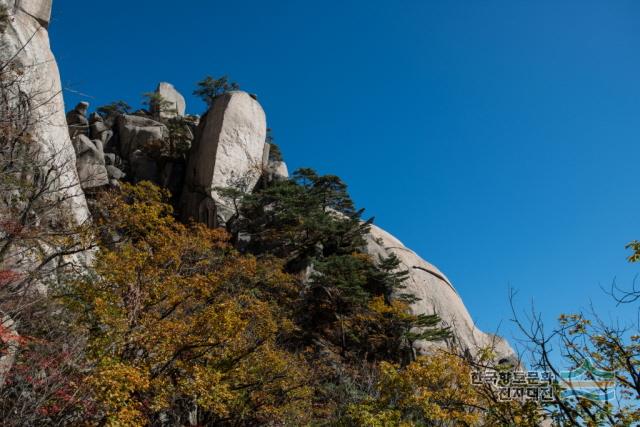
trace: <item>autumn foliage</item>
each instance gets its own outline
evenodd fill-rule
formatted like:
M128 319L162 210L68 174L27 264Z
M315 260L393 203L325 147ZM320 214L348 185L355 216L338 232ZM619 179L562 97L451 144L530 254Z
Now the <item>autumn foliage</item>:
M410 332L422 319L410 314L406 301L390 298L394 288L400 286L406 274L399 270L397 260L381 260L380 266L355 247L306 260L316 264L316 271L305 283L287 259L265 250L242 254L231 245L232 236L224 229L209 229L199 224L182 224L176 220L166 192L146 182L101 194L96 211L95 235L100 237L93 273L70 284L63 297L67 308L74 315L86 338L85 354L89 368L81 383L89 390L83 416L92 423L131 426L167 423L174 425L305 425L344 422L352 409L369 402L366 377L398 369L412 360L411 340L422 338ZM449 332L434 330L438 318L430 318L423 325L434 339L447 337ZM330 218L321 220L324 227L344 228L345 232L353 231L347 225L359 226L355 221L333 225ZM298 248L307 244L303 241L292 244Z
M409 307L416 298L403 292L408 274L395 256L372 258L365 249L369 221L362 220L338 178L318 176L311 170L301 170L292 180L272 184L249 195L237 195L240 209L228 229L210 229L200 224L183 224L177 220L167 192L147 182L98 193L93 209L94 223L89 233L96 250L92 271L81 276L71 275L50 286L48 296L32 299L22 317L30 321L22 334L0 324L0 348L5 355L11 347L19 349L3 390L2 414L16 413L30 425L199 426L307 425L312 426L537 426L564 401L546 406L526 401L500 401L495 389L471 384L472 369L512 369L508 366L495 366L491 348L476 355L461 352L450 339L452 330L441 327L439 316L414 315ZM633 356L637 346L615 350L613 336L589 334L590 324L578 316L562 319L569 335L590 338L589 355L596 360L606 354ZM626 405L600 412L604 418L635 421L633 406ZM0 291L24 280L24 274L7 268L0 272ZM426 355L417 355L412 347L416 340L449 341ZM593 406L583 402L567 409L569 415L584 420ZM632 399L636 370L618 378L627 381L627 397ZM252 236L248 245L238 245L240 232Z
M116 241L105 242L98 255L95 276L75 285L74 307L83 314L88 336L88 351L95 368L87 380L95 392L98 409L95 420L116 425L145 425L167 420L178 425L194 419L199 423L260 424L305 419L309 398L308 375L300 357L279 344L295 327L282 313L273 296L287 297L293 291L291 278L280 272L278 263L240 255L228 242L229 236L222 229L212 230L200 225L187 226L176 222L161 190L146 183L135 187L125 186L121 194L106 195L104 202L109 216L101 221L102 234L122 236Z

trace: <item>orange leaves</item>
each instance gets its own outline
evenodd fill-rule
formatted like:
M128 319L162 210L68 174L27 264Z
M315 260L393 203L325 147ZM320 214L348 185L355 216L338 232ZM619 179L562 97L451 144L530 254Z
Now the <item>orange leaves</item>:
M379 379L375 386L378 398L368 399L358 404L349 405L348 412L353 421L373 426L410 425L414 423L429 425L443 423L454 425L472 425L479 420L478 413L473 410L477 403L476 395L471 384L468 366L458 357L442 352L436 352L427 356L422 356L404 368L385 362L379 364Z
M144 405L135 398L137 394L145 392L149 388L148 373L129 365L109 360L102 360L102 365L97 368L87 380L92 387L97 399L106 406L108 425L138 426L145 425L143 414Z
M281 265L271 260L263 263L250 256L242 256L228 243L229 235L222 230L213 230L200 225L185 226L176 222L163 202L163 193L148 184L124 187L121 196L112 195L107 201L111 209L101 226L121 233L124 229L128 238L115 246L103 245L97 257L97 280L78 285L76 289L88 311L89 341L92 357L100 369L91 376L91 383L110 420L115 424L136 425L133 420L150 420L157 416L158 411L178 411L176 401L198 406L198 414L208 420L236 417L252 417L258 423L275 422L293 412L307 416L306 411L295 411L291 408L306 404L300 398L306 379L304 363L275 344L280 331L292 328L270 296L290 293L291 278L280 271Z
M403 318L408 316L409 310L409 306L405 303L401 301L397 300L391 301L391 304L387 304L383 296L378 296L371 299L369 303L369 309L374 312L380 315L385 315L390 314L395 316L398 318Z
M129 239L134 241L155 234L161 234L166 227L179 226L173 219L172 215L173 211L172 207L166 203L169 197L169 193L148 182L144 181L136 185L123 184L119 194L115 192L106 193L101 199L101 203L108 213L108 218L102 218L101 224L116 228Z

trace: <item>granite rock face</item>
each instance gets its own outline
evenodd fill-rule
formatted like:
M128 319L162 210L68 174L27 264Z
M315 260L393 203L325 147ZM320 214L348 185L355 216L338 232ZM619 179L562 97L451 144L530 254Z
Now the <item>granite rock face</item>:
M85 134L79 134L74 138L73 143L76 153L77 159L76 166L81 185L83 189L93 188L103 186L109 183L108 173L105 164L105 159L102 144L100 140L90 140Z
M283 161L274 161L269 163L267 169L268 173L269 173L276 179L285 179L289 178L289 174L287 164Z
M146 117L131 115L120 115L117 119L116 124L118 132L120 147L120 154L124 159L129 159L133 154L137 150L151 149L155 146L162 146L169 137L169 132L166 126L162 123Z
M124 177L124 170L131 173L131 181L149 179L171 189L175 195L182 188L180 208L184 219L194 219L212 227L224 224L231 215L231 209L224 197L219 194L218 188L233 187L243 191L251 191L262 176L267 175L273 179L286 179L289 175L284 161L269 159L269 150L265 143L267 130L265 113L255 97L241 91L229 92L219 96L200 122L186 162L159 163L159 158L173 157L161 153L170 136L166 125L152 118L130 115L119 115L115 125L118 144L104 154L103 147L116 139L112 130L96 117L87 131L93 140L83 133L76 135L72 143L67 127L58 68L49 46L48 29L52 0L0 0L11 12L12 18L5 32L0 35L0 60L15 57L25 70L23 91L34 98L34 105L42 105L36 109L32 133L43 149L43 155L55 156L60 174L59 187L67 200L67 211L78 224L90 218L80 181L85 189L105 185ZM473 353L480 348L492 346L501 358L513 358L513 352L504 339L480 331L475 325L460 296L447 277L390 234L373 225L368 240L368 250L373 256L396 254L410 274L405 291L421 299L411 306L415 314L438 314L446 325L451 326L457 344ZM156 91L175 107L176 112L159 112L162 120L184 115L186 104L183 96L169 83L160 83ZM12 355L0 357L0 385L7 366L12 363ZM416 347L419 352L425 352L436 343L417 342ZM129 165L130 170L120 168L118 158Z
M182 212L185 219L192 218L205 223L218 225L223 223L232 215L227 201L218 193L217 188L233 187L245 191L252 191L263 172L263 157L266 135L266 116L260 104L246 92L234 91L219 96L212 107L201 120L196 133L196 137L190 152L185 178L185 184L182 196Z
M101 141L106 152L107 148L113 136L113 132L105 123L103 118L97 113L93 113L90 118L90 135L91 139L96 139Z
M29 15L33 18L37 20L44 28L48 28L49 23L51 14L52 6L52 0L15 0L14 2L20 10Z
M48 30L52 0L0 0L0 4L7 7L12 17L4 33L0 34L0 59L7 60L14 57L14 61L19 65L24 73L20 90L33 100L32 105L37 105L33 112L31 133L39 144L41 156L55 159L59 175L56 184L65 200L65 210L75 223L82 223L90 217L84 194L79 184L74 150L66 125L65 112L58 67L50 48Z
M282 160L280 155L276 156L272 156L272 145L269 143L265 143L263 154L263 176L268 181L277 180L281 180L289 178L288 168L285 162Z
M186 107L186 102L184 96L176 90L174 86L170 83L164 82L160 82L155 92L160 95L165 102L166 100L168 109L163 111L159 111L158 114L163 118L172 118L178 116L182 117L185 115Z
M19 71L20 77L15 87L7 90L12 91L10 104L1 107L11 109L20 106L21 99L28 99L31 109L28 118L28 131L38 146L33 155L36 164L45 165L46 171L54 171L48 189L60 202L57 212L73 224L79 225L87 221L90 217L84 193L79 183L74 149L67 129L60 77L56 61L50 48L48 29L51 14L52 0L0 0L0 6L5 6L11 17L0 33L0 61L4 63L10 61ZM24 247L17 245L4 255L2 268L18 271L28 271L42 259L41 254L50 252L45 242L38 247ZM0 387L4 382L18 351L17 339L0 354ZM16 324L8 315L2 314L0 324L18 338ZM76 254L72 262L76 265L85 260L81 254ZM0 208L0 217L10 214L3 204ZM55 266L44 266L43 275L50 271L55 272ZM40 290L41 282L35 287Z
M394 253L400 260L402 268L409 271L409 279L405 282L406 288L402 291L414 295L421 299L412 305L411 309L416 314L438 314L443 321L443 326L451 326L456 344L472 354L476 354L479 349L489 347L493 348L499 359L507 359L512 362L516 359L515 354L507 342L503 338L480 331L475 325L462 299L447 277L434 266L403 245L399 240L379 227L372 225L370 233L367 239L367 251L375 257L379 255L386 257ZM415 345L416 350L421 353L438 344L418 341Z

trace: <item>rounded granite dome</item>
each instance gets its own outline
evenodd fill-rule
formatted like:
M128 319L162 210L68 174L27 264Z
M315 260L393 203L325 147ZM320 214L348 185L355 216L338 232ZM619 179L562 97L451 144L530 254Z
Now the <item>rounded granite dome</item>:
M451 282L438 268L423 259L392 235L379 227L372 225L368 239L368 252L375 256L379 255L386 257L394 253L399 259L403 267L409 271L409 277L405 283L406 287L403 292L410 293L420 299L410 306L414 314L436 314L440 316L444 326L450 326L454 336L454 341L446 344L450 345L455 342L461 349L475 354L479 349L492 347L499 358L515 359L515 354L507 342L501 337L480 331L475 325L460 296ZM415 344L417 351L423 353L438 345L432 342L419 342Z

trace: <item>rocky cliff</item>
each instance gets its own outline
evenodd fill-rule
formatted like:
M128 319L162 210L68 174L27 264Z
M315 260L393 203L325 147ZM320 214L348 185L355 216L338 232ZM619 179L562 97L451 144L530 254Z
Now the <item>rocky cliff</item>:
M19 89L30 104L29 130L41 147L39 154L44 160L55 159L55 168L59 172L55 183L61 194L61 198L65 199L66 211L78 224L86 221L89 216L84 195L80 187L75 165L76 161L73 147L66 127L64 104L59 72L55 58L50 49L48 30L52 4L52 0L0 0L0 6L6 7L9 14L8 26L0 36L0 61L5 62L10 60L19 66L22 73L19 83Z
M482 348L492 348L500 358L513 359L515 355L507 342L501 337L480 331L475 325L461 297L451 282L438 268L426 261L385 230L373 225L368 240L368 252L374 255L388 256L393 253L400 259L402 267L410 272L404 292L410 293L420 299L412 305L412 309L415 314L430 314L437 313L442 319L444 324L451 327L456 341L463 348L473 353ZM425 351L434 343L422 342L417 342L415 346L420 353Z
M42 276L47 274L45 266L34 267L51 253L52 239L33 239L29 236L31 229L27 224L44 229L43 223L57 221L63 215L65 225L77 226L88 220L89 214L83 192L79 185L74 151L66 126L59 73L55 59L50 49L47 29L51 12L51 2L35 0L0 0L0 9L8 15L0 25L0 75L2 79L0 105L0 135L2 142L2 162L3 178L0 193L0 233L3 242L0 249L0 269L4 274L8 271L29 272L39 268ZM15 342L8 341L3 337L3 350L0 356L0 387L14 362L18 349ZM18 338L16 321L4 310L0 315L0 328L11 337ZM50 219L36 213L39 203L45 198L57 210L49 215L59 218ZM31 175L42 185L21 186L24 177ZM42 166L40 171L34 171L20 161L23 157L34 165ZM21 188L30 194L19 194ZM35 144L26 144L27 139ZM37 179L38 173L44 175Z
M33 126L33 134L49 153L57 153L60 163L62 192L73 193L67 208L78 223L88 219L87 204L79 184L88 190L116 184L126 176L131 181L149 180L171 190L185 219L194 219L213 227L223 224L230 217L231 207L218 192L218 188L231 186L250 192L262 176L278 176L284 179L288 174L286 164L280 160L269 160L269 146L266 142L266 115L255 97L240 91L229 92L218 97L212 107L202 118L186 116L184 98L168 83L160 83L156 92L171 103L171 111L159 109L133 114L116 114L111 117L92 116L91 121L86 116L86 105L80 105L67 116L68 128L65 119L58 68L50 50L47 30L52 1L22 0L0 0L13 13L9 28L2 37L4 59L15 55L29 75L27 88L36 98L44 101ZM437 314L451 327L459 344L473 353L478 347L494 346L500 355L507 357L513 354L506 341L477 329L460 296L449 280L434 266L425 261L386 231L373 225L368 242L369 254L387 256L395 253L410 274L406 290L421 299L412 306L414 313ZM430 344L417 342L417 349L424 352Z

